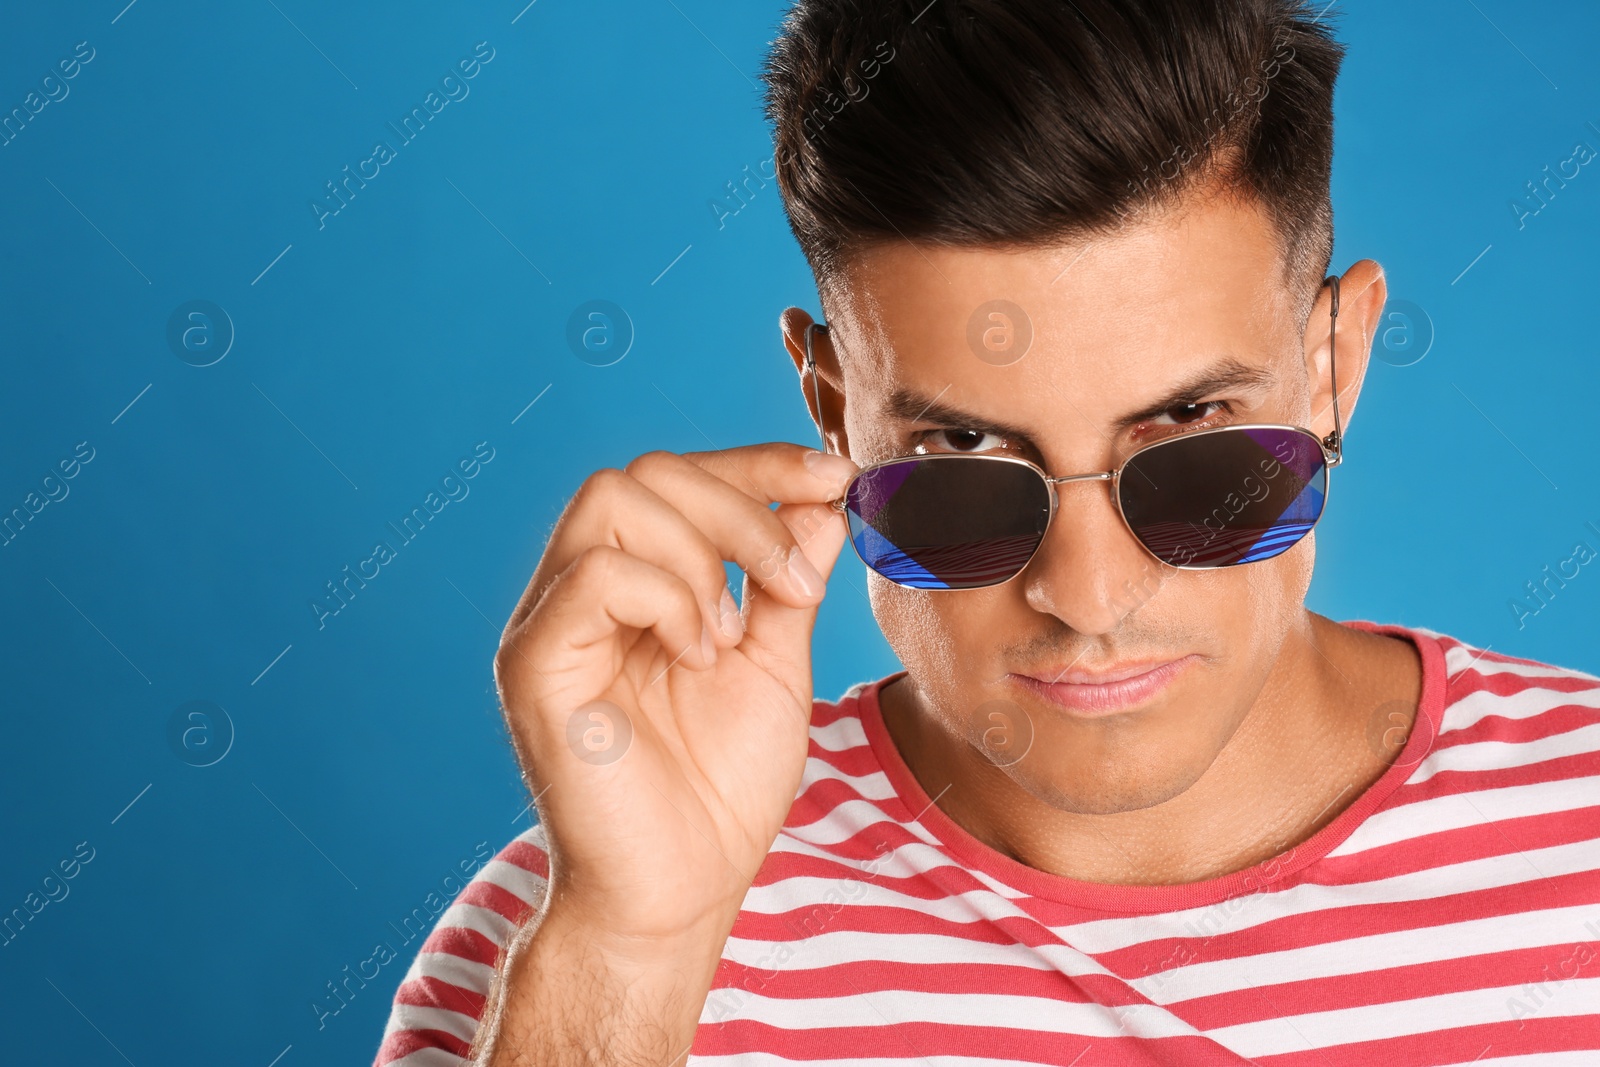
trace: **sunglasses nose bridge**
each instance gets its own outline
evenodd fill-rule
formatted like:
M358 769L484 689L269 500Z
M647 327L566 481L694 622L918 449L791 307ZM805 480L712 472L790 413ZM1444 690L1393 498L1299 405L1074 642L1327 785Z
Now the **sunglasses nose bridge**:
M1100 481L1112 483L1113 495L1116 491L1116 485L1119 480L1120 471L1103 471L1057 477L1044 475L1043 479L1049 491L1050 501L1049 521L1053 524L1053 520L1060 508L1060 495L1056 487L1061 484L1084 481Z
M1059 507L1060 496L1056 487L1060 484L1081 481L1106 481L1113 482L1113 489L1120 473L1116 471L1102 471L1075 475L1055 477L1047 475L1042 476L1048 488L1050 496L1050 512L1052 520Z
M1117 471L1103 471L1076 475L1056 477L1046 476L1045 480L1053 486L1058 484L1077 481L1093 480L1108 481L1115 480Z

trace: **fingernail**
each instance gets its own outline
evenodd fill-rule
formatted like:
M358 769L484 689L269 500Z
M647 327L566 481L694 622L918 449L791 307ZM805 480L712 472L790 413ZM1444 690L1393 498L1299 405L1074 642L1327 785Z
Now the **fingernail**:
M822 597L825 585L821 575L810 562L798 546L791 551L786 566L788 576L792 584L807 598Z
M708 628L703 625L702 629L701 648L704 661L708 664L714 664L717 652L714 641Z
M743 625L739 613L738 606L728 589L724 588L721 593L719 616L719 625L723 633L731 639L739 639L743 632Z
M813 476L828 484L842 486L859 469L852 461L845 457L812 449L803 456L803 461Z

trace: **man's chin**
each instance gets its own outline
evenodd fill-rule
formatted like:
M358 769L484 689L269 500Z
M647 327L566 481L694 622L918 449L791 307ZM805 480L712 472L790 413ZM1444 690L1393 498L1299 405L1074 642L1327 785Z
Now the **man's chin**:
M1052 759L1043 752L1035 751L1028 759L1005 769L1016 784L1039 802L1064 813L1106 815L1149 809L1178 797L1194 785L1204 773L1206 765L1143 766L1136 772L1108 773L1105 766L1082 765L1078 759Z

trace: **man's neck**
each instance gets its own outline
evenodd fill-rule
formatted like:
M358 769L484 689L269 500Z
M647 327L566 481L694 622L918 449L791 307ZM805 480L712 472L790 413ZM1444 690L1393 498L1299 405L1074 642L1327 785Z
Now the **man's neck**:
M983 843L1030 867L1082 881L1118 884L1174 884L1197 881L1241 870L1290 850L1332 820L1387 770L1409 729L1421 694L1421 661L1411 641L1355 630L1309 612L1287 637L1266 686L1231 739L1205 773L1183 793L1153 807L1111 814L1086 814L1059 810L1022 789L979 750L941 728L909 674L880 691L880 706L889 736L924 790L948 816ZM1373 731L1372 708L1404 710Z

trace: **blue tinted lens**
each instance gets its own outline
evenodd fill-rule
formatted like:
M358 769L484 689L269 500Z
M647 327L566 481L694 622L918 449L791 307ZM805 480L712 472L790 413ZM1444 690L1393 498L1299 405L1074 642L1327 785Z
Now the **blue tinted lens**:
M1177 566L1218 567L1260 561L1282 553L1304 538L1321 516L1328 477L1322 448L1313 435L1293 429L1239 427L1176 437L1135 455L1125 467L1118 486L1122 509L1135 536L1160 560Z
M909 458L870 468L858 474L846 493L848 523L856 552L871 569L898 584L921 589L963 589L1002 583L1022 571L1040 543L1049 520L1050 494L1047 484L1033 467L1005 458L943 454Z

